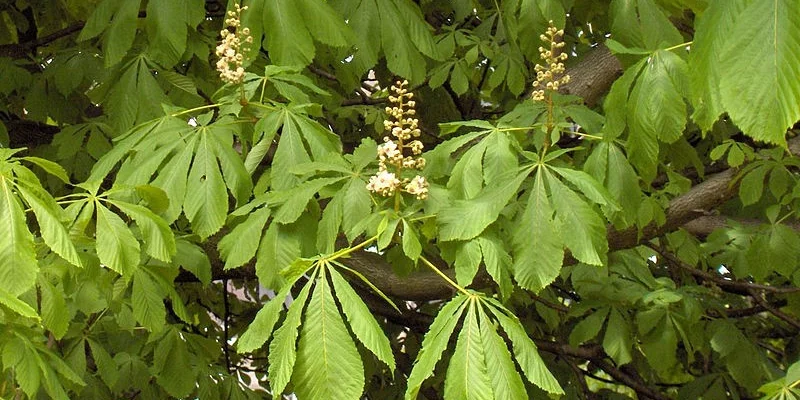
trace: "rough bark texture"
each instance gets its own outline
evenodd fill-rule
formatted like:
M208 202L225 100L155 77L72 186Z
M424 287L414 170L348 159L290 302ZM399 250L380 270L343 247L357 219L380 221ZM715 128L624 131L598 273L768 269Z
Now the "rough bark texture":
M623 70L619 61L610 51L607 47L601 44L597 46L595 50L588 53L584 56L573 66L567 72L570 76L570 82L564 86L563 93L580 96L589 107L593 107L606 92L611 85L621 74Z

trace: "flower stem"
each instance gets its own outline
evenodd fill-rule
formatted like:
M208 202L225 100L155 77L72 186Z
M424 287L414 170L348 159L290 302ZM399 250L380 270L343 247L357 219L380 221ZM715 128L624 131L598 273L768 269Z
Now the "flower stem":
M474 295L451 279L429 261L424 256L420 256L419 259L437 274L441 277L452 286L459 291L464 294L470 297Z
M689 42L682 43L677 45L666 48L665 51L669 51L684 47L689 46L693 43L693 41L689 41Z
M378 234L362 242L355 246L346 248L338 251L332 254L327 259L332 261L333 260L346 256L353 252L361 249L365 247L373 242L378 239Z
M206 109L218 107L221 105L216 103L214 104L206 105L193 108L185 110L175 113L171 114L172 117L176 117L182 115Z

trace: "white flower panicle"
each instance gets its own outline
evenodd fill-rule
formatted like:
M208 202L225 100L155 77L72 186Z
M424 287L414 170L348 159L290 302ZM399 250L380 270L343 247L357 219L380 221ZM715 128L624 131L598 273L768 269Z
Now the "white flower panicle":
M545 91L558 91L560 86L564 85L570 81L570 75L564 74L565 68L563 63L568 57L567 53L562 50L565 44L562 40L565 31L557 29L554 25L553 21L549 21L549 26L544 34L540 35L540 39L544 42L549 45L549 49L544 47L539 47L540 58L544 61L545 65L535 64L535 70L537 74L536 80L532 83L535 89L532 93L532 99L535 101L545 101Z
M427 199L428 189L428 183L424 177L417 175L410 179L406 178L401 180L400 177L404 169L413 170L422 170L425 166L425 159L420 156L424 147L423 143L417 139L421 133L416 116L414 95L406 88L408 81L399 81L391 87L392 94L388 98L392 106L385 109L391 118L384 122L384 128L391 134L383 137L384 143L378 146L377 153L379 161L379 169L376 175L371 177L366 189L386 197L394 195L397 190L404 191L415 196L419 199Z
M241 27L241 14L249 7L236 4L235 9L227 13L228 18L225 21L226 27L220 31L221 39L220 43L216 48L215 54L219 59L216 64L216 68L220 75L221 80L227 83L236 84L243 82L245 72L243 65L245 60L243 53L249 51L247 45L252 43L254 39L250 35L250 30L246 27Z

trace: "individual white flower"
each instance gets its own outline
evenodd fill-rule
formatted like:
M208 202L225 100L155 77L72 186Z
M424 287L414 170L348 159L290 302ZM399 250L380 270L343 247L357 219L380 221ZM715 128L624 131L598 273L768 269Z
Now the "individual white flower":
M370 191L377 193L383 196L391 196L394 192L401 184L400 180L396 178L395 174L382 169L377 175L371 177L366 187Z
M419 199L423 200L423 199L427 198L428 192L428 183L424 177L417 175L409 182L405 185L404 190L408 193L414 195Z

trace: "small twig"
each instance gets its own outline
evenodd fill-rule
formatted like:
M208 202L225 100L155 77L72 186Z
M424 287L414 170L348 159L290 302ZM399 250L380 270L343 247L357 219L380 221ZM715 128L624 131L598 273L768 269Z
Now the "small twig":
M763 298L763 294L758 292L755 290L751 290L751 297L755 300L757 304L765 308L765 309L776 317L791 325L800 331L800 320L797 319L783 312L777 308L772 305Z
M536 295L531 295L532 299L538 302L547 307L562 313L566 313L569 312L569 307L562 305L564 304L555 303L551 301Z
M673 264L685 270L691 274L704 280L713 282L722 288L732 289L732 292L744 295L749 295L751 290L758 290L766 292L786 294L800 292L800 288L794 287L777 287L759 284L738 280L730 280L720 276L703 271L692 266L667 252L662 248L648 243L646 245L655 251L661 256Z
M614 379L637 392L640 396L656 400L670 400L670 398L664 394L654 389L647 386L642 382L635 379L631 376L625 373L604 359L593 359L592 362Z
M579 367L573 360L567 357L563 357L564 361L569 365L575 375L578 384L580 388L580 392L585 400L591 400L593 397L593 395L587 384L586 379L587 372Z
M309 65L307 69L316 75L317 75L321 77L330 81L337 82L338 80L336 76L324 70L313 65Z
M230 356L229 351L229 337L228 324L229 314L228 287L228 279L226 278L222 280L223 290L223 302L224 312L222 320L223 328L223 350L225 358L226 366L227 370L231 373L233 372L232 369Z

